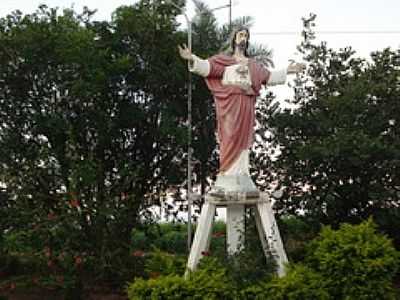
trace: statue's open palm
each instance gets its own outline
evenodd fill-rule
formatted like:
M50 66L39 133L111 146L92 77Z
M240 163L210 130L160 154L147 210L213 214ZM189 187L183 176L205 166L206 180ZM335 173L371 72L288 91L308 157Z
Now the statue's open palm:
M186 60L191 60L192 58L192 54L188 47L187 48L186 44L183 44L182 47L179 45L178 44L179 53L182 58Z

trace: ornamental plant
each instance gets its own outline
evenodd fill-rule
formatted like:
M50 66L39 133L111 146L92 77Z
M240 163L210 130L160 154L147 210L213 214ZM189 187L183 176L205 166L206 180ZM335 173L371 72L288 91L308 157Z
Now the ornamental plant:
M346 300L355 299L395 299L394 287L392 283L398 269L399 263L399 253L393 246L391 241L385 236L377 232L375 224L371 218L358 225L342 224L339 230L336 231L329 227L324 227L318 238L312 241L309 245L305 262L312 269L322 276L326 287L330 295L336 299L342 299Z

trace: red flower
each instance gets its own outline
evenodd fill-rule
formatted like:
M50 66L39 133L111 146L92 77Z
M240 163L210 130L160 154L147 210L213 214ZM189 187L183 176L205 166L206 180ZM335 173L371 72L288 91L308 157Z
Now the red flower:
M69 201L71 202L70 203L71 207L77 208L81 205L79 205L79 201L77 199L73 199Z
M51 257L51 249L49 247L45 247L44 249L45 255L48 259L49 258Z
M81 265L83 261L81 257L79 256L75 256L75 265L77 266Z
M223 232L215 232L213 235L213 237L217 238L222 237L226 236L225 235L225 233Z
M137 250L133 252L132 255L132 256L137 257L144 257L145 255L145 253L144 252L140 250Z
M10 282L10 288L11 290L15 290L16 288L16 283L12 282L11 284Z

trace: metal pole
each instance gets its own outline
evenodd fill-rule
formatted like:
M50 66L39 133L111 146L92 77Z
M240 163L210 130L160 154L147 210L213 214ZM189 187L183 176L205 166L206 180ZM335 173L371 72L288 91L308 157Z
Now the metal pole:
M189 70L189 66L190 62L188 62L188 150L187 173L187 190L188 212L188 232L187 243L188 251L189 253L191 248L192 226L192 168L191 164L192 158L192 149L191 145L192 135L192 75ZM188 29L188 49L192 52L192 27L191 22L189 18L182 8L177 5L177 4L170 0L169 3L181 11L185 18L187 23Z
M192 224L191 220L192 216L192 168L191 164L192 158L192 149L191 145L192 135L192 74L189 70L188 75L188 154L187 173L188 181L187 186L188 208L188 235L187 242L188 252L190 252L191 246L192 228ZM192 52L192 36L191 23L185 14L187 20L188 28L188 49ZM190 63L188 62L188 68Z
M231 31L232 29L232 0L229 0L229 27Z

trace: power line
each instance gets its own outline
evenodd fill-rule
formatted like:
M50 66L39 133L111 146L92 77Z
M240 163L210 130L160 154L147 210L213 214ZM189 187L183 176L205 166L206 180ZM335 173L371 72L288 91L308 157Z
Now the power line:
M357 35L378 34L381 35L392 34L397 35L395 34L400 34L400 30L386 30L384 31L316 31L313 33L320 34L332 34L336 35L347 34L352 35L350 34ZM272 31L268 32L253 32L252 35L299 35L302 33L299 31Z

